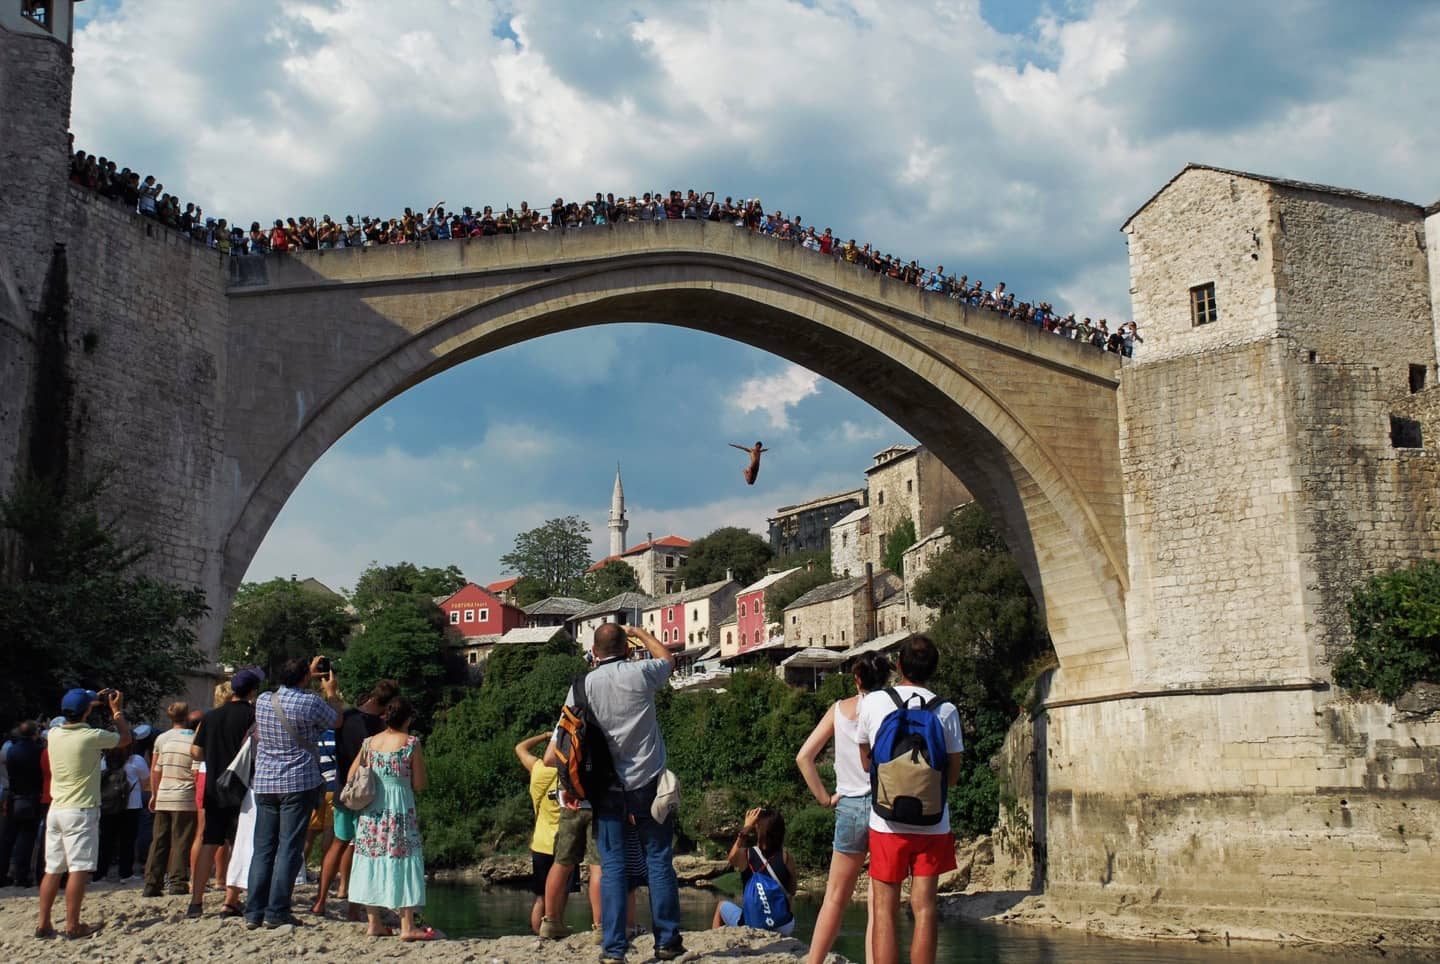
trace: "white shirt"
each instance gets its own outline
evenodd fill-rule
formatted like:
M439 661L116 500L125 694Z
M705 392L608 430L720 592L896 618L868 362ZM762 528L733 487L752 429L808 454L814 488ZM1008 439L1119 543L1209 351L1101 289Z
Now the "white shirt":
M862 698L857 715L860 742L873 748L879 730L886 717L897 708L895 703L884 689L867 694ZM947 802L940 822L931 826L920 826L885 820L872 811L869 820L870 830L898 834L938 835L950 832L947 791ZM951 754L963 751L963 739L958 711L953 704L947 702L935 712L945 733L946 753ZM922 686L898 685L893 687L900 699L911 705L929 701L935 694ZM921 700L911 699L918 694Z
M862 766L858 749L861 736L858 719L850 721L842 712L838 701L833 707L834 721L834 765L836 780L836 792L843 797L856 797L868 795L871 789L869 775ZM858 714L858 701L856 708Z

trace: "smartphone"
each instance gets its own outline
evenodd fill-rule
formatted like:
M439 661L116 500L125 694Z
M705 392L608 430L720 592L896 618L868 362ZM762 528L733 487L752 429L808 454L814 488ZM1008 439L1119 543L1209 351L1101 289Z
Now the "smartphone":
M314 669L314 675L328 677L331 671L331 663L328 657L321 656L316 662Z

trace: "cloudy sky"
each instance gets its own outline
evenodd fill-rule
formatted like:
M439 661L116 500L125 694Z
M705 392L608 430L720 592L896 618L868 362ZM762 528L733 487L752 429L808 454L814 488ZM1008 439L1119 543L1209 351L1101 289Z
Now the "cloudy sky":
M92 0L80 6L73 125L79 145L150 173L211 213L245 221L295 214L388 214L446 199L452 206L689 187L763 199L812 223L1090 315L1128 317L1124 218L1189 160L1346 186L1427 203L1440 197L1440 4L1225 0L1204 3L998 0L712 0L405 0ZM775 506L858 485L870 454L904 434L864 403L811 373L737 343L665 326L610 326L538 340L472 361L411 390L361 422L317 463L285 508L252 565L250 579L300 573L346 587L371 559L459 565L477 582L494 578L516 532L560 513L589 519L600 545L615 462L623 463L634 540L649 531L695 537L723 523L761 529ZM774 449L754 490L740 484L741 455L724 444L759 438Z

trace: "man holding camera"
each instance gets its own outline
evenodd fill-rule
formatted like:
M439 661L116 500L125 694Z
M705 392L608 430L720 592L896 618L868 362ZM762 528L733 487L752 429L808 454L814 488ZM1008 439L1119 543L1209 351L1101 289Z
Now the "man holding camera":
M253 783L256 811L253 855L248 880L248 894L244 913L247 929L302 924L290 910L294 883L304 859L303 847L312 809L316 807L323 782L317 744L324 730L339 726L344 708L327 657L318 656L308 663L302 659L290 659L279 669L279 689L258 699L255 706L256 761ZM307 690L313 680L319 680L324 700Z
M80 922L81 909L89 878L96 868L99 845L101 756L105 750L130 745L131 731L123 715L123 695L117 690L93 691L73 688L62 698L61 713L66 722L49 730L48 743L52 802L47 816L45 840L45 872L40 889L39 921L34 935L39 939L56 936L50 913L60 888L61 876L67 873L65 935L70 938L86 938L98 930ZM92 711L107 704L116 731L92 728L86 722Z

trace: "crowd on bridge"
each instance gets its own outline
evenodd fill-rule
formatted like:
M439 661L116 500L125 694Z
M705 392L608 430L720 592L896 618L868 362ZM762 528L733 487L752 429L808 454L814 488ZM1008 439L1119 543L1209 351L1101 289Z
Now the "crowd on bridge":
M276 218L268 227L252 220L248 226L205 215L200 207L171 193L152 175L143 176L104 157L77 151L72 155L70 180L227 255L253 255L467 239L663 220L693 220L726 223L845 262L909 286L995 312L1053 334L1131 358L1142 339L1134 322L1118 323L1059 313L1049 301L1019 299L1003 281L989 287L982 279L947 272L942 264L932 268L851 238L843 241L828 227L820 229L778 209L768 212L759 198L720 198L713 192L669 190L626 196L597 192L593 199L580 201L556 198L545 211L523 202L515 207L471 206L447 209L443 200L423 210L407 206L399 217L346 216L338 221L328 215Z

